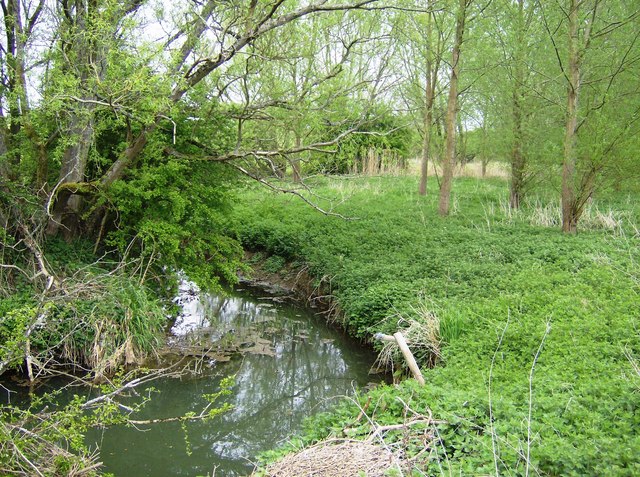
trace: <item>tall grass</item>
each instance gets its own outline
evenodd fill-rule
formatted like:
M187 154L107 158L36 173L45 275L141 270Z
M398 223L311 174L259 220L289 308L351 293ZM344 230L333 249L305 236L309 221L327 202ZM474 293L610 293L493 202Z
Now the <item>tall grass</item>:
M520 221L536 227L560 228L562 223L562 209L559 201L545 201L538 197L527 197L521 208L512 208L507 198L500 198L497 203L493 201L489 201L482 204L485 222L488 227L494 224L505 224L510 225ZM606 231L619 236L630 233L634 236L638 235L638 227L634 222L630 212L601 206L595 200L590 200L585 207L579 222L579 229L585 231Z
M139 364L162 343L162 332L166 322L165 314L157 297L151 296L149 291L136 280L125 273L94 275L90 272L80 277L76 276L73 283L67 283L68 289L75 290L75 300L59 299L55 301L55 310L50 325L42 329L42 342L50 342L53 338L58 337L60 345L50 351L55 353L57 349L68 364L77 364L92 370L97 378L114 371L123 365Z

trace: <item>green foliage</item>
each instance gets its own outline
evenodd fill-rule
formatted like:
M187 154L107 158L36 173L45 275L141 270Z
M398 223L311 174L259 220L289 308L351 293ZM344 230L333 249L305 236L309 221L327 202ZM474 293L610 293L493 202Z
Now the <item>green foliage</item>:
M150 164L137 171L129 181L116 183L110 191L110 201L116 206L120 219L120 227L110 234L108 243L117 246L124 254L132 243L138 254L149 260L160 258L158 265L184 271L190 278L205 288L217 287L217 276L234 283L241 255L240 245L231 237L225 213L229 207L231 199L230 183L232 178L230 171L226 166L213 163L199 162L181 162L160 160L154 164Z
M166 322L166 313L157 294L143 285L132 264L131 268L103 261L94 262L91 244L81 241L71 244L58 240L51 240L46 247L47 263L56 269L59 284L46 295L41 296L33 285L23 284L15 288L6 285L1 291L15 293L0 299L0 360L3 364L3 370L21 365L24 358L25 348L28 338L31 353L41 363L64 363L90 369L98 376L115 371L122 365L138 363L155 350L162 342L162 335Z
M296 255L318 277L325 277L344 314L345 325L357 336L368 338L374 331L392 332L403 326L398 317L421 318L413 310L420 306L433 310L440 320L443 365L425 372L426 386L420 387L410 380L397 386L378 389L360 400L361 407L371 398L372 419L379 424L396 424L406 419L406 410L399 397L415 411L443 421L431 433L432 458L416 464L425 475L455 474L460 475L495 474L493 444L500 474L524 475L528 445L530 471L546 475L636 475L640 470L640 445L636 375L631 357L640 355L640 341L637 332L639 283L636 264L640 263L640 245L631 222L619 229L587 231L573 237L564 236L555 228L533 225L526 205L520 216L498 205L507 191L504 182L461 179L454 184L454 195L461 203L456 214L444 220L436 215L436 197L416 198L414 179L385 177L364 179L323 179L315 191L320 196L346 201L334 210L355 220L347 221L314 213L303 204L284 199L263 202L261 193L248 194L236 214L241 239L257 248L278 242L278 237L296 241ZM347 403L334 412L316 417L308 425L303 444L331 435L342 437L346 427L350 437L365 437L372 431L366 421L353 422L360 409ZM424 450L424 429L388 434L387 440L404 445L409 456ZM637 215L637 203L612 198L607 200L625 207L631 217ZM552 324L530 382L533 362L548 323ZM531 441L526 443L529 425Z
M5 362L7 367L11 368L16 367L22 363L23 359L23 353L26 333L33 321L37 319L38 305L30 301L28 297L24 297L16 299L12 297L8 299L0 300L0 344L0 362Z
M167 141L173 140L170 133L156 135L148 146L144 156L144 165L133 173L127 181L117 182L103 199L118 215L118 228L109 234L108 244L117 246L121 253L134 253L149 260L159 258L159 276L165 267L183 271L204 288L216 288L218 276L233 284L241 255L241 250L228 227L226 216L233 198L236 174L227 165L195 159L175 160L164 151ZM231 125L213 104L205 122L198 117L190 118L190 109L176 114L176 120L181 119L180 128L192 130L189 138L181 137L175 147L184 155L203 153L191 143L198 140L212 151L219 153L229 148L232 137Z
M95 464L95 455L84 442L84 434L92 426L107 426L126 422L127 416L118 405L116 393L113 399L106 399L92 406L87 406L90 393L82 396L76 395L70 400L62 400L59 390L50 393L31 395L29 401L19 405L4 405L0 407L0 471L12 475L33 475L33 467L37 468L40 475L54 477L71 475L82 471L83 475L94 476L100 475ZM109 384L102 385L100 391L105 394L115 393L125 382L124 375L120 374L113 377ZM146 404L146 398L134 404L128 403L131 412L139 411ZM132 379L131 375L125 377Z
M41 344L42 348L51 343L58 343L58 352L72 362L87 365L98 374L113 371L123 364L133 364L141 362L144 358L158 348L162 341L162 333L166 323L165 313L160 303L150 290L144 288L133 278L121 275L106 276L94 275L95 283L87 298L57 303L51 314L51 325L45 327L34 336L34 341Z
M103 385L92 387L86 383L76 388L78 393L71 398L63 397L63 389L44 394L33 393L28 401L18 405L0 405L0 474L5 475L33 475L33 469L37 468L40 476L57 477L81 474L91 476L102 475L96 462L97 454L87 446L84 436L89 428L117 425L133 425L131 421L148 403L154 388L148 386L150 378L148 369L139 369L128 373L118 372ZM182 415L169 418L165 421L178 421L184 429L186 450L190 455L191 449L185 423L195 420L209 421L232 408L228 402L217 406L218 399L229 394L235 382L233 376L221 380L219 391L203 395L206 403L200 412L189 412ZM130 390L143 383L147 383L143 393L130 396ZM154 425L164 425L162 419Z
M270 273L277 273L281 271L285 267L286 263L286 259L278 255L274 255L267 258L264 262L263 268Z
M378 112L372 113L373 118L355 132L339 142L336 154L318 155L313 158L311 167L316 171L334 174L343 174L354 171L364 171L368 155L372 153L380 157L377 172L391 169L396 170L405 168L408 159L413 151L412 147L415 143L414 132L406 126L407 119L384 109L380 107ZM343 131L337 131L333 128L326 128L326 140L330 140ZM345 115L350 113L346 107Z

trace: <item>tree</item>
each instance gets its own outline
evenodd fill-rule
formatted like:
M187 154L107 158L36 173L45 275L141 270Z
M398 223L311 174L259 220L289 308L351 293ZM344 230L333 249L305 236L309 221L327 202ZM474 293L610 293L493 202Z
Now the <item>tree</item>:
M468 9L474 0L459 0L456 16L456 26L452 54L451 71L445 125L446 123L446 142L445 155L443 161L443 165L442 180L440 188L439 205L438 209L440 215L445 216L449 213L450 198L456 154L456 120L458 105L458 86L460 70L461 51L463 42Z
M254 176L247 161L268 164L275 158L291 159L294 165L305 151L331 151L338 141L362 126L362 117L328 139L302 128L320 122L316 118L347 95L361 98L363 114L384 83L379 70L372 68L377 40L367 37L375 25L343 13L366 8L376 0L359 0L354 3L324 0L308 4L213 2L178 4L180 22L168 24L165 48L139 40L150 5L142 0L57 1L53 9L45 9L43 2L31 4L14 0L3 4L7 57L5 72L10 81L2 91L4 123L0 137L6 153L0 167L4 185L21 183L41 192L40 202L46 218L48 236L63 235L68 241L82 236L124 247L131 239L146 240L166 258L190 255L175 253L176 241L167 234L169 219L196 238L201 230L189 229L205 219L192 217L180 203L190 194L183 187L149 205L147 214L124 210L143 197L137 192L150 185L150 173L159 184L181 167L198 176L207 168L203 163L230 164L238 172ZM274 129L288 118L294 142L280 141L265 149L251 134L259 122L271 122ZM284 55L274 47L277 35L295 42L305 30L294 25L301 20L318 31L295 46L298 52ZM238 248L222 246L222 230L205 232L211 250L225 250L236 258ZM29 76L25 46L35 35L50 47L33 49L31 61L38 66ZM38 91L38 103L32 111L28 109L27 91ZM203 109L223 127L217 131L206 124ZM237 122L236 137L229 141L227 119ZM40 235L42 217L27 227L32 235ZM213 263L203 246L198 245L199 262ZM186 240L177 242L183 252L198 241ZM191 195L206 201L195 183ZM353 56L371 56L359 66ZM267 92L268 74L272 74L274 88ZM130 182L143 187L135 191L125 185ZM283 72L290 71L293 79L288 84ZM236 259L229 259L226 266L231 271ZM228 180L228 174L214 174L220 180ZM339 31L349 21L348 33ZM132 223L117 223L126 216ZM25 233L14 228L16 238ZM152 208L156 226L151 228ZM331 41L323 45L320 35ZM237 104L244 93L245 104Z
M386 28L383 22L374 21L379 15L372 11L363 16L359 11L346 14L335 13L307 18L277 35L268 35L255 42L242 60L236 63L238 82L227 90L229 103L236 97L242 97L242 106L238 112L239 140L236 148L237 162L248 170L283 175L285 168L290 167L294 181L303 184L303 167L313 156L318 164L322 162L323 148L330 153L335 139L359 128L364 121L372 122L367 116L384 84L371 87L375 79L387 66L373 63L388 41L380 31ZM315 147L323 142L330 148Z
M0 331L0 373L24 364L30 379L54 362L92 369L96 379L153 351L167 316L156 296L171 289L172 271L183 270L195 281L212 289L221 277L233 283L243 253L224 212L231 204L240 172L268 184L255 170L276 158L294 158L303 153L332 151L342 139L364 126L365 114L385 83L385 67L378 68L374 38L364 38L371 30L360 30L355 13L376 0L296 2L271 1L181 2L171 7L181 12L169 23L163 46L139 39L146 36L144 18L152 14L150 2L139 0L61 0L50 2L0 1L3 17L0 146L0 254L0 304L3 310ZM29 453L15 465L25 474L35 469L34 455L47 466L59 448L46 444L65 440L59 433L29 436ZM277 33L296 40L296 21L313 23L331 40L327 45L303 40L296 57L277 50ZM282 141L263 149L258 132L266 122L281 136L285 111L298 121L294 143ZM318 125L321 112L350 103L360 106L347 120L336 121L307 135L302 124L310 117ZM10 412L17 422L3 419L1 433L41 432L29 415ZM66 421L70 414L35 415L35 423ZM118 412L118 406L109 394L106 401L109 412ZM340 31L346 17L354 26L348 35ZM268 90L268 72L282 95ZM279 74L294 66L290 84ZM70 411L75 419L83 409L82 402ZM54 454L37 455L42 448L32 444L42 444ZM27 48L37 37L38 47ZM66 246L59 236L75 243ZM315 62L324 53L328 61ZM82 249L83 261L75 255Z
M497 149L502 150L510 166L509 203L512 208L519 208L527 189L534 177L535 168L532 160L536 150L540 150L543 146L535 141L537 135L543 137L547 135L540 126L544 121L544 116L550 114L546 111L540 112L545 97L544 86L548 82L545 76L547 68L548 58L544 58L544 50L540 44L545 40L540 29L541 23L539 13L536 9L536 3L519 0L493 2L489 14L491 21L487 27L492 40L491 51L496 66L489 75L489 80L483 87L484 93L492 98L490 115L496 119L494 132L501 131L493 141L499 143Z
M38 187L43 185L46 173L46 165L42 152L49 141L44 141L39 137L31 120L30 111L30 103L28 95L27 74L30 67L28 63L27 52L32 43L35 31L43 17L44 0L34 3L17 0L1 0L1 5L4 23L3 50L5 57L0 63L3 80L0 99L2 105L0 113L0 155L5 156L5 161L0 163L0 177L15 179L17 173L15 169L20 166L21 158L18 151L24 147L30 149L29 143L24 140L25 132L32 144L37 147L40 153L35 180Z
M93 253L102 250L111 258L131 264L131 273L140 272L139 287L155 276L162 287L166 269L182 270L203 286L216 287L219 277L234 282L242 253L225 217L240 172L272 187L257 171L281 158L297 158L303 153L330 151L354 131L362 131L368 109L385 83L385 61L377 65L376 51L384 39L373 38L378 25L356 14L375 0L346 3L324 0L312 4L188 2L175 6L180 12L177 22L169 22L164 46L140 40L144 17L152 13L143 0L58 1L46 10L44 2L30 3L18 0L2 2L5 61L0 64L7 79L1 90L0 220L4 225L0 247L4 255L0 271L7 296L30 287L34 301L24 308L25 322L10 328L17 333L17 358L30 355L30 337L33 327L47 328L49 317L41 308L70 294L65 278L69 268L48 260L46 248L58 234L70 241L85 237L94 241ZM317 29L288 56L274 47L277 33L294 41L304 29L293 28L301 20ZM350 103L359 105L349 117L334 121L326 110ZM266 122L279 140L265 148L261 133ZM280 140L292 117L296 118L293 143ZM36 37L40 42L38 48L25 48ZM331 122L327 128L319 118L322 114ZM26 94L33 92L37 99L31 104ZM345 109L335 108L333 115L339 117ZM79 352L78 361L87 364Z
M567 233L576 233L579 220L588 201L601 184L605 171L617 162L622 161L628 152L624 147L637 127L637 115L640 106L637 88L629 86L638 53L638 23L640 12L634 5L615 5L597 0L585 2L569 0L561 11L551 13L543 9L543 18L548 36L553 46L561 74L566 86L566 99L564 129L561 196L562 210L562 230ZM559 18L555 30L551 23L553 18ZM564 38L559 37L558 30L564 31Z
M72 238L79 235L82 206L82 196L74 193L75 184L81 183L85 181L90 150L94 140L97 109L101 101L98 95L105 90L101 86L108 74L110 50L124 47L117 38L122 31L124 21L141 7L143 0L130 0L114 2L85 0L73 2L62 1L58 3L58 20L59 50L62 54L58 57L60 73L65 82L65 89L73 84L73 91L66 93L67 115L62 134L66 141L62 154L58 180L60 188L56 197L48 230L49 235L55 235L62 226L67 237Z
M512 208L519 208L522 199L524 183L525 164L523 119L524 112L525 66L525 54L528 48L526 37L531 19L531 14L526 15L525 10L524 0L518 0L515 21L515 44L513 50L513 101L513 141L511 159L510 204Z
M435 97L440 66L441 54L437 47L433 36L434 8L434 2L430 0L427 7L425 36L426 42L425 89L424 119L423 126L423 139L421 159L421 175L419 187L419 194L425 196L427 191L427 183L429 159L431 152L431 144Z

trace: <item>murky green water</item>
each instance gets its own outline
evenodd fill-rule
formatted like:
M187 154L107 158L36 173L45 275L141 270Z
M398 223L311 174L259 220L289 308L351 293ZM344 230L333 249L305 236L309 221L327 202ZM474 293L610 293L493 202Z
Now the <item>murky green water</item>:
M186 342L193 339L189 332L197 331L200 341L203 335L213 341L233 337L248 353L224 363L208 362L204 376L179 380L166 379L153 384L159 391L137 419L151 419L175 416L191 411L198 412L204 404L203 394L217 392L222 377L234 374L237 382L227 401L233 405L233 410L208 422L188 423L186 436L179 423L166 423L134 428L118 427L93 431L89 436L89 442L99 444L106 471L118 477L139 476L198 476L215 475L219 477L245 475L253 470L252 459L261 451L272 449L300 430L302 419L335 405L337 396L353 393L354 387L364 386L372 379L367 373L376 357L338 332L327 327L323 320L304 310L235 291L231 296L223 298L215 296L194 297L184 304L187 316L176 323L175 330Z

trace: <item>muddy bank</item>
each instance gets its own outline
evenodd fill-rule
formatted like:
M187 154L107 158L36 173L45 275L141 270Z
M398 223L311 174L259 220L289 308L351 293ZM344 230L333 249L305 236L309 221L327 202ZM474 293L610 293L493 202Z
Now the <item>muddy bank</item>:
M329 322L339 324L343 329L345 324L339 304L331 292L331 287L326 278L318 279L310 274L307 267L286 263L277 271L270 270L267 264L268 255L260 251L245 251L244 261L251 269L250 273L239 273L238 278L241 286L260 290L272 296L274 301L284 302L288 300L296 302L300 305L310 307L315 311L324 315Z

